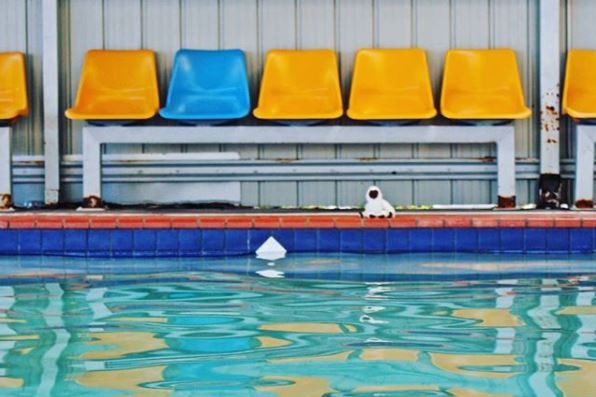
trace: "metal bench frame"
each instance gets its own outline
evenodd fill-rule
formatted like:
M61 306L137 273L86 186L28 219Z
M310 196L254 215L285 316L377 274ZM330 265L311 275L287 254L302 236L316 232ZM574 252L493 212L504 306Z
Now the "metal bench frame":
M0 211L10 210L12 206L12 180L11 176L12 172L11 164L12 156L11 143L12 127L0 127Z
M112 126L101 127L87 126L83 128L83 182L84 208L96 208L102 206L102 144L152 143L157 144L339 144L385 144L442 143L446 144L465 143L495 143L497 147L498 191L498 207L503 208L515 208L515 131L513 125L493 126L418 126L258 126L222 126L218 127L200 126L191 127L183 126L134 126L130 127Z
M594 162L596 138L596 125L576 125L576 132L577 136L576 147L575 189L575 206L582 209L593 208L594 204L593 200L594 178Z

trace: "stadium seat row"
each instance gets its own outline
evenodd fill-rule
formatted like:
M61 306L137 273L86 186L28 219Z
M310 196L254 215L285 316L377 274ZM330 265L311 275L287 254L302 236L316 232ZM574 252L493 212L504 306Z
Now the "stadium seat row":
M176 55L166 105L160 111L155 56L151 50L91 50L86 54L75 105L65 113L70 119L103 120L134 120L151 118L159 111L164 118L179 120L229 120L245 117L251 109L244 53L239 50L180 50ZM411 120L432 118L436 115L425 53L419 49L364 49L357 52L347 114L350 118L360 120ZM316 120L337 118L343 114L343 108L336 55L333 50L272 50L267 55L258 105L253 114L258 118L276 120ZM512 119L528 117L531 111L525 106L514 51L505 49L493 50L451 50L447 53L440 104L442 115L454 119ZM596 50L571 50L568 55L563 96L563 112L577 119L596 119ZM16 52L0 53L0 120L6 122L28 114L27 91L24 55Z
M242 118L250 112L250 98L244 53L240 50L195 50L181 49L175 57L166 106L160 110L154 53L149 50L91 50L86 55L75 105L66 111L66 116L72 119L99 120L131 120L152 118L158 111L163 118L185 121L218 121ZM362 49L357 53L350 95L349 117L358 120L416 120L433 118L436 114L425 52L420 49ZM312 50L272 50L267 53L258 104L253 114L259 119L288 121L336 119L344 114L336 52L329 49ZM447 54L440 109L446 117L454 119L513 119L529 117L530 111L525 105L514 51L507 49L491 50L450 50Z

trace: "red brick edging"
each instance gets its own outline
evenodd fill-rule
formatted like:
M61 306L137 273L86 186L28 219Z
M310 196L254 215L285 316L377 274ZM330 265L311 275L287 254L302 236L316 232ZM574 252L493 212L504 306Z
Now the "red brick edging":
M438 212L426 213L404 212L391 219L362 219L357 213L320 214L312 213L276 214L168 214L142 213L120 213L114 212L96 213L22 213L0 214L0 229L168 229L172 228L181 229L198 228L207 229L236 228L261 228L265 229L288 228L294 229L307 228L447 228L534 228L596 228L596 211L578 212L496 212Z

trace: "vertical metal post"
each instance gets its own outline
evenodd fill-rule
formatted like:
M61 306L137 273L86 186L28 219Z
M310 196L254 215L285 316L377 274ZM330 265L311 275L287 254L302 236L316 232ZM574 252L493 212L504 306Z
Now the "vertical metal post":
M95 137L87 127L82 130L83 144L83 208L102 208L101 189L101 143L96 140Z
M516 207L515 184L515 133L513 128L510 128L501 138L497 140L497 161L498 173L497 177L498 195L498 208L512 208Z
M12 171L12 162L11 139L11 127L0 127L0 210L9 210L12 206L12 181L11 177Z
M588 126L578 125L576 128L576 162L575 185L575 206L578 208L593 208L594 165L595 148L596 126Z
M60 179L59 110L59 72L58 67L59 63L58 30L59 25L58 16L58 0L43 0L42 5L43 37L42 41L43 55L43 93L44 115L44 137L45 169L45 204L57 204L59 199Z
M559 207L560 203L560 113L560 0L540 0L539 40L540 74L540 169L541 176L540 181L539 204L550 203L549 206Z

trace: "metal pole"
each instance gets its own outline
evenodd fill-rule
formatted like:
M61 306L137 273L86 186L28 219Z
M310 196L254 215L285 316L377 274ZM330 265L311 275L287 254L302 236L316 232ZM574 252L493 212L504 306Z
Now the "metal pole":
M515 185L515 139L514 130L511 130L510 132L502 136L497 142L497 149L498 183L498 207L503 208L513 208L516 206Z
M577 140L576 145L576 162L575 185L575 206L578 208L593 208L594 165L596 130L596 126L587 126L579 125L575 127Z
M83 208L102 208L101 189L101 143L96 140L94 135L85 127L83 130L83 193L84 197L83 202Z
M11 137L11 127L0 127L0 210L9 210L12 206L12 181L11 176L12 172Z
M51 205L57 204L59 199L60 179L59 110L59 71L58 28L59 24L58 17L58 0L44 0L42 4L43 32L43 93L44 115L44 137L45 169L45 203Z
M560 172L560 108L559 104L560 94L560 0L540 0L539 36L540 44L540 132L540 164L539 199L538 206L544 208L556 208L560 206L561 183Z

